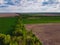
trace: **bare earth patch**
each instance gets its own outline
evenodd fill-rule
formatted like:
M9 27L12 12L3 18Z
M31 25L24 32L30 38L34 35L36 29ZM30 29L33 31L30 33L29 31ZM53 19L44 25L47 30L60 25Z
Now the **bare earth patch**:
M25 26L27 30L31 30L32 28L33 33L39 38L43 45L60 45L60 23L49 23L45 24L29 24L25 25Z
M11 17L18 16L18 14L14 13L0 13L0 17Z

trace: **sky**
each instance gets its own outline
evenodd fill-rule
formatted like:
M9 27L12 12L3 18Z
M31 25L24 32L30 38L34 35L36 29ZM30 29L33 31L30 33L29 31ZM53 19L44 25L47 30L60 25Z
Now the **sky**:
M59 4L48 4L44 3L44 6L42 2L44 0L38 0L34 2L33 1L29 1L29 2L25 0L19 1L21 0L18 0L18 2L20 1L19 5L17 4L19 3L14 3L14 5L10 4L12 5L6 4L2 4L5 2L2 0L0 2L1 3L0 6L0 13L39 13L43 12L41 13L48 12L60 12L60 7L60 3L59 3ZM60 2L60 1L60 0L57 1L59 1ZM47 1L48 0L46 0L46 1Z

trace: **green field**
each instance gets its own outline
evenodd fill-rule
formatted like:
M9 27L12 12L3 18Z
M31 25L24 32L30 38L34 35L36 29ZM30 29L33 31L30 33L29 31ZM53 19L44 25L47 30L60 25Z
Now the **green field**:
M23 23L27 24L31 24L40 23L60 23L60 16L40 16L38 17L34 17L36 18L32 17L30 20L29 18L23 19Z
M33 18L33 16L30 20L28 16L28 18L23 18L23 23L26 24L31 24L44 23L60 23L60 16L39 16L41 17L37 17ZM17 18L15 17L1 17L0 20L0 33L4 33L7 34L10 30L11 32L11 30L15 25L17 21Z
M13 26L15 26L17 18L16 20L16 17L1 17L0 20L0 33L6 33L4 34L8 33L8 31L12 29Z

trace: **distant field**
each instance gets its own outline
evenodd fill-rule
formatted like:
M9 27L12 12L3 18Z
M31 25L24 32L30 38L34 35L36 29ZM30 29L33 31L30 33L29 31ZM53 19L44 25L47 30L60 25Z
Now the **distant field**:
M44 23L60 23L60 16L55 16L57 17L53 16L54 17L50 16L39 16L41 17L36 17L32 18L34 17L30 18L32 17L24 18L23 19L23 23L26 24L31 24ZM17 21L17 18L15 17L0 17L0 33L6 33L4 34L8 33L9 33L9 32L15 25Z
M16 20L16 17L0 17L0 33L6 33L4 34L9 33L7 32L11 30L13 26L15 26L17 18Z
M38 17L34 17L30 18L32 17L24 19L23 18L23 23L28 24L26 23L30 24L39 23L60 23L60 16L40 16Z

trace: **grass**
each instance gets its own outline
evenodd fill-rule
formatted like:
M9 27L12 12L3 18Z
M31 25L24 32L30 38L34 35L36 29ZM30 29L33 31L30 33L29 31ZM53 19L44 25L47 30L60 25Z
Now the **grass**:
M16 24L16 20L18 20L14 17L1 17L0 20L0 33L2 33L7 34L10 29Z

